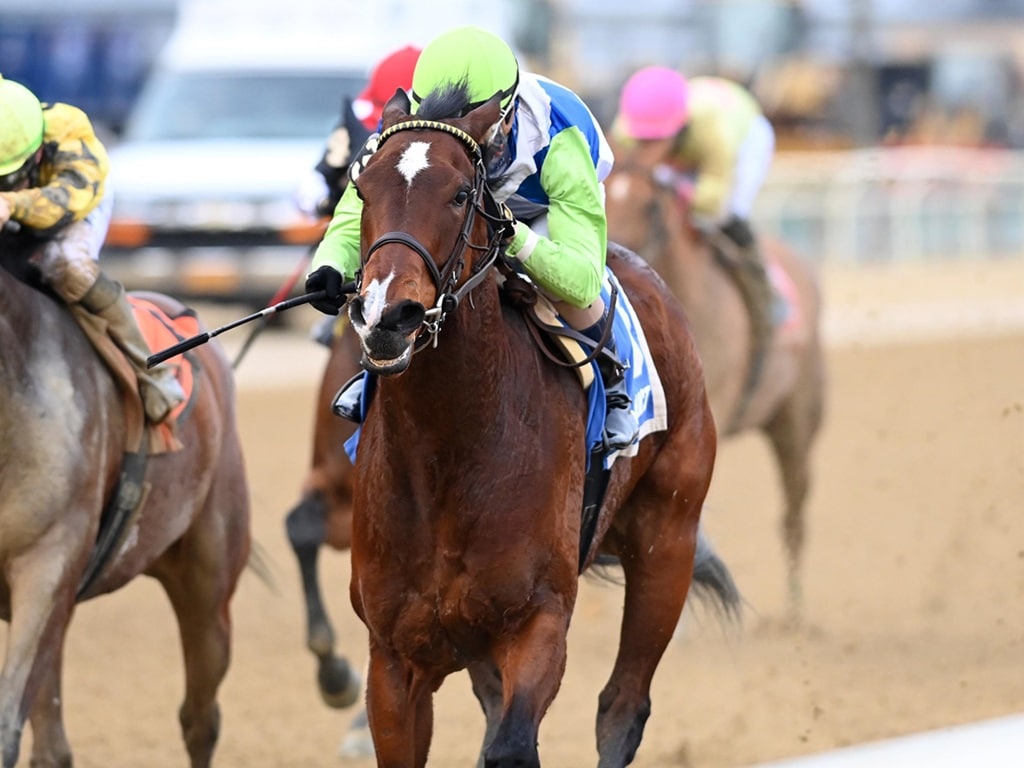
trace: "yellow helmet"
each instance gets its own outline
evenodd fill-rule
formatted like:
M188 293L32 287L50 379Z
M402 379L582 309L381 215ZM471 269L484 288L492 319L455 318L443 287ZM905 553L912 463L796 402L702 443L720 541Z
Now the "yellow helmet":
M19 169L34 152L42 145L44 126L42 106L33 93L19 83L4 79L0 75L0 176L9 174Z

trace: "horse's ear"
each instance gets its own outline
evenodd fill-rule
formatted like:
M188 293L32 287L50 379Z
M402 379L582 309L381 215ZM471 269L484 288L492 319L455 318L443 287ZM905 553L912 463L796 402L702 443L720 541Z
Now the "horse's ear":
M411 105L408 95L403 89L398 88L395 93L388 101L385 105L382 112L382 121L384 129L389 127L396 122L409 116Z
M487 137L487 132L493 127L500 117L500 94L496 94L491 99L468 113L464 119L464 129L479 142L484 143Z

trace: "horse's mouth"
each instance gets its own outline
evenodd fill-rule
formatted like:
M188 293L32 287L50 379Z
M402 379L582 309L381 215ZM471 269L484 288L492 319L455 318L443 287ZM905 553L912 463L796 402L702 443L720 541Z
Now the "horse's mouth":
M364 370L377 375L386 376L399 374L407 370L411 361L412 353L412 347L410 344L399 356L385 359L374 357L364 345L361 365Z

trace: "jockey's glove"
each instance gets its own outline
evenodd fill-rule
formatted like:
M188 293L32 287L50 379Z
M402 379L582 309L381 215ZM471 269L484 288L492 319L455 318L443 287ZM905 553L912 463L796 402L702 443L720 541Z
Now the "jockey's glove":
M305 288L307 293L323 291L324 297L310 302L315 309L327 315L337 315L347 299L347 294L343 291L344 283L343 274L333 267L328 265L323 265L308 275L306 279Z
M498 214L500 220L498 223L502 230L502 242L507 243L516 233L516 218L510 207L504 202L497 202Z

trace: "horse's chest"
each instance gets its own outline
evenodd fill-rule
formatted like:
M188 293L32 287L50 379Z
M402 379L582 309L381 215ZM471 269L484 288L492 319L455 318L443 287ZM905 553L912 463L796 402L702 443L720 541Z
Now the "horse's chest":
M492 639L516 624L528 613L536 588L532 578L518 578L513 573L450 574L448 578L423 579L408 588L400 605L392 604L398 610L387 610L381 613L379 627L400 653L428 665L449 664L456 669L488 647Z

